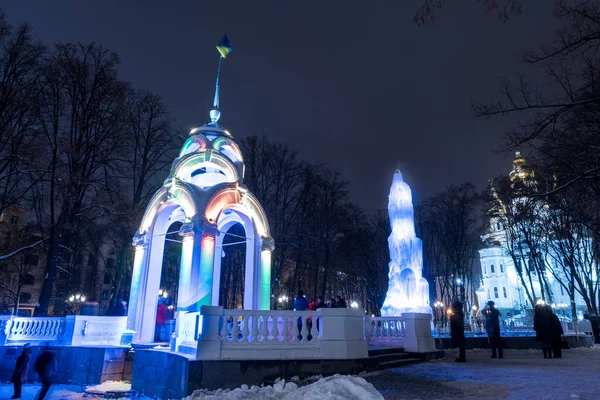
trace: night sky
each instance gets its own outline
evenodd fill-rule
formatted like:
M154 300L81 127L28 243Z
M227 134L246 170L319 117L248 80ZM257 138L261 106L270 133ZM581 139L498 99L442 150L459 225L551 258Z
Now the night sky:
M399 165L417 201L442 190L447 185L471 180L482 190L489 179L510 170L511 155L495 151L502 147L501 137L507 123L473 118L471 101L500 100L498 79L529 71L520 61L520 52L552 40L552 2L527 2L521 15L504 24L486 11L479 1L449 2L439 13L435 27L417 27L411 20L421 1L221 1L212 3L195 1L103 1L16 1L0 3L11 23L28 22L34 27L34 36L49 44L56 42L97 42L121 55L120 76L140 89L148 89L163 96L178 125L186 130L207 122L213 95L215 74L218 58L215 44L226 31L234 51L223 63L221 87L221 123L236 137L264 135L274 141L287 142L300 151L301 159L326 162L351 182L351 197L369 212L385 207L394 169Z

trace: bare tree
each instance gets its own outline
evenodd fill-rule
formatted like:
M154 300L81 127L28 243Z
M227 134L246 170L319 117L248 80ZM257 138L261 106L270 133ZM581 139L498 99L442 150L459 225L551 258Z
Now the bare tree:
M470 301L474 302L474 287L465 288L465 284L473 286L477 280L473 268L474 261L477 256L477 251L482 245L480 237L483 232L484 226L479 214L481 209L481 197L476 193L473 184L465 183L458 186L449 186L442 192L426 200L420 205L418 215L419 233L423 235L425 264L428 268L428 273L436 277L440 289L439 298L448 303L458 295L471 295Z
M44 165L36 162L36 157L41 149L34 136L35 115L36 81L38 77L40 59L44 51L43 46L33 41L30 34L30 28L26 24L15 28L9 25L5 20L4 15L0 9L0 214L7 207L23 201L25 196L29 194L31 186L34 182L32 172L38 172Z
M76 252L73 245L78 243L78 234L89 224L108 214L107 204L109 197L106 192L113 186L116 179L113 169L123 127L125 102L128 86L117 78L116 66L119 62L118 56L98 45L60 44L48 55L39 81L38 120L40 134L43 138L48 171L43 175L43 184L36 188L40 200L37 204L37 211L44 230L48 234L46 277L35 315L46 315L51 300L58 263L64 263L69 265L76 260Z

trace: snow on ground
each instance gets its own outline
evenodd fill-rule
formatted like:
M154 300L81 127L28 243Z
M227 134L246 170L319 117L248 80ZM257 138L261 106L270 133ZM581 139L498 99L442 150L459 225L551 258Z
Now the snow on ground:
M211 391L199 390L188 396L186 400L283 400L311 400L315 399L326 400L348 400L352 399L369 400L383 400L382 395L369 383L359 376L349 376L335 375L330 377L320 379L305 386L299 386L295 383L282 380L271 386L259 387L255 386L249 387L244 385L240 388L232 390L223 390Z
M102 398L102 396L84 394L85 386L75 385L62 385L52 385L46 399L51 400L97 400ZM87 389L93 388L98 390L99 389L103 391L112 390L119 390L130 389L131 385L123 382L106 382L102 384L88 387ZM27 384L23 385L22 400L33 400L41 388L41 384ZM13 394L13 385L8 383L0 384L0 400L10 399ZM146 397L136 397L137 400L151 400ZM117 400L131 400L131 398L122 398Z
M600 346L593 348L582 348L563 350L563 359L543 359L541 350L506 350L504 359L490 359L490 350L473 350L467 352L467 363L454 363L456 355L452 350L447 351L445 359L361 375L383 394L384 398L390 400L409 399L414 400L453 399L484 399L488 400L505 399L513 400L522 399L532 400L577 399L587 400L600 399Z
M420 400L444 399L451 400L483 399L490 400L506 399L511 400L523 399L530 400L578 399L585 400L600 399L600 345L590 349L580 348L563 351L563 359L543 359L541 350L505 350L505 359L491 359L489 350L477 350L467 351L467 363L454 363L454 351L448 351L446 357L440 360L372 373L364 373L359 376L335 376L324 378L315 377L303 380L279 381L272 386L258 387L244 387L233 390L197 391L185 400L301 400L310 399L339 400L401 399ZM83 394L85 387L74 385L54 385L47 399L53 400L90 400L98 397ZM33 399L40 388L40 384L25 384L23 399ZM0 384L0 399L9 399L12 394L12 384ZM121 381L98 385L104 390L127 389Z
M107 381L97 385L89 386L85 387L87 392L97 392L118 391L131 391L131 383L127 381Z

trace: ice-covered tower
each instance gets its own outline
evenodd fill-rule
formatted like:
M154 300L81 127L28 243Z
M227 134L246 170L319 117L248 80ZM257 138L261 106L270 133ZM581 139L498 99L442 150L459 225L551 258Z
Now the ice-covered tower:
M416 237L414 222L414 213L412 201L412 193L409 185L404 182L400 170L395 170L389 196L388 210L392 231L388 239L391 260L389 264L389 286L381 312L383 316L392 316L404 313L433 313L429 304L429 284L422 276L422 241Z

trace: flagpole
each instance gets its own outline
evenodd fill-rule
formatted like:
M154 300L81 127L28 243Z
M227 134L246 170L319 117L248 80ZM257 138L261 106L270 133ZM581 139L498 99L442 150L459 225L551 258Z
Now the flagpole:
M210 113L211 123L212 124L216 125L220 117L219 104L219 84L221 64L223 57L219 55L219 59L216 78L215 93L213 105L213 108Z
M219 84L220 74L221 64L223 57L219 56L218 68L217 70L216 81L215 94L213 106L214 109L219 109Z

